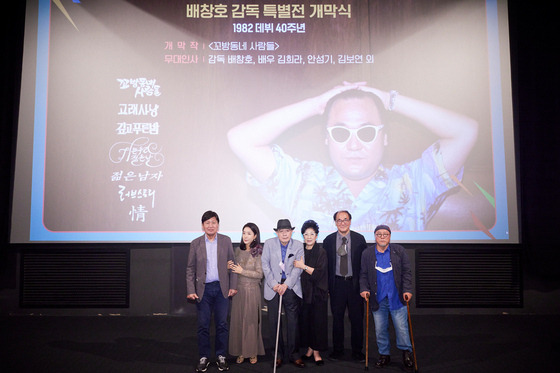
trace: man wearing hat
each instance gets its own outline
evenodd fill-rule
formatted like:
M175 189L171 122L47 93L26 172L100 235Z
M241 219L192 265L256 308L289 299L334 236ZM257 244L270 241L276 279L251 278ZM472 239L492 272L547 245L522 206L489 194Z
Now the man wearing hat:
M277 221L277 227L273 230L277 233L277 238L272 238L265 241L261 258L264 275L264 297L267 302L268 308L269 329L271 332L277 330L280 295L282 295L282 307L287 320L284 324L287 329L287 343L285 347L281 330L279 334L278 347L278 357L275 363L277 367L281 366L283 359L287 359L301 369L305 366L297 350L298 316L302 298L302 291L300 277L302 270L294 266L294 261L304 255L303 242L291 239L294 228L288 219L282 219Z
M370 298L370 312L372 312L375 325L376 338L380 357L375 365L378 369L390 364L389 314L391 316L395 330L397 348L402 351L404 367L411 371L414 366L414 360L409 332L406 303L412 298L412 279L411 264L403 246L394 243L390 244L391 230L388 225L378 225L375 229L376 244L363 252L361 264L360 281L360 295L365 299Z

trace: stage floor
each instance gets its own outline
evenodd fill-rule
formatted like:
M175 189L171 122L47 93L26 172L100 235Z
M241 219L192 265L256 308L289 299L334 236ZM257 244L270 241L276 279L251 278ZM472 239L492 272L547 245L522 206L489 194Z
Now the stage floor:
M198 359L196 337L196 319L192 316L150 316L142 317L120 316L1 316L0 320L2 345L0 364L2 372L94 372L98 373L117 372L193 372ZM560 317L552 315L412 315L412 321L419 373L434 372L535 372L558 371L553 362L558 360L560 329ZM365 364L350 360L348 325L346 331L346 358L335 362L327 359L329 353L323 353L326 363L320 367L311 362L303 369L287 364L276 370L281 373L311 371L322 373L343 371L347 373L365 371ZM259 362L253 366L247 362L237 366L233 357L229 358L231 372L272 372L274 333L270 339L268 331L264 326L265 345L268 355L259 357ZM370 323L369 340L369 370L379 371L373 365L378 357L372 323ZM391 364L379 372L404 372L400 352L393 347ZM217 367L210 365L208 373L218 372Z

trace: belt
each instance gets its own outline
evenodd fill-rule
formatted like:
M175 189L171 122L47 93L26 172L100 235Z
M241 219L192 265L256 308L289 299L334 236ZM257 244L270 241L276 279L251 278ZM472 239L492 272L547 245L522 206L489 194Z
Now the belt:
M346 281L351 281L353 277L354 276L341 276L335 275L335 278L338 279Z

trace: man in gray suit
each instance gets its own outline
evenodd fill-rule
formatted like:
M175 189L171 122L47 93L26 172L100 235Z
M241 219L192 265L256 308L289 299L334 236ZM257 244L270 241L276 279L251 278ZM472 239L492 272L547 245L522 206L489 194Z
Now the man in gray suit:
M275 230L278 237L265 240L262 256L262 266L265 280L264 297L268 306L269 331L277 331L279 302L282 295L282 306L286 315L287 343L285 348L281 330L279 334L278 347L278 357L275 363L277 367L281 367L283 358L287 358L295 365L301 368L305 366L297 350L298 316L302 298L302 291L300 277L302 270L294 267L294 260L304 256L304 250L302 242L291 239L294 228L288 219L280 219Z
M216 331L215 348L218 370L223 371L229 369L226 358L228 348L229 328L227 320L229 309L229 298L237 293L237 275L227 269L227 262L234 259L232 242L229 237L218 234L219 220L217 213L207 210L202 217L202 228L205 234L191 241L186 270L187 300L196 301L198 320L198 328L197 332L199 353L200 360L196 368L197 372L205 372L210 362L209 357L211 351L210 340L210 328L211 318L213 312Z

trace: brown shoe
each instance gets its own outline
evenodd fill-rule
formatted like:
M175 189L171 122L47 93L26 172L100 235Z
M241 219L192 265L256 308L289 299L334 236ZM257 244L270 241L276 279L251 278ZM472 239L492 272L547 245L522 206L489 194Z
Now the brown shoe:
M298 359L294 361L293 362L294 365L300 368L304 368L305 366L305 364L301 358L299 359Z
M280 368L282 365L282 358L281 360L280 358L276 360L276 368Z

